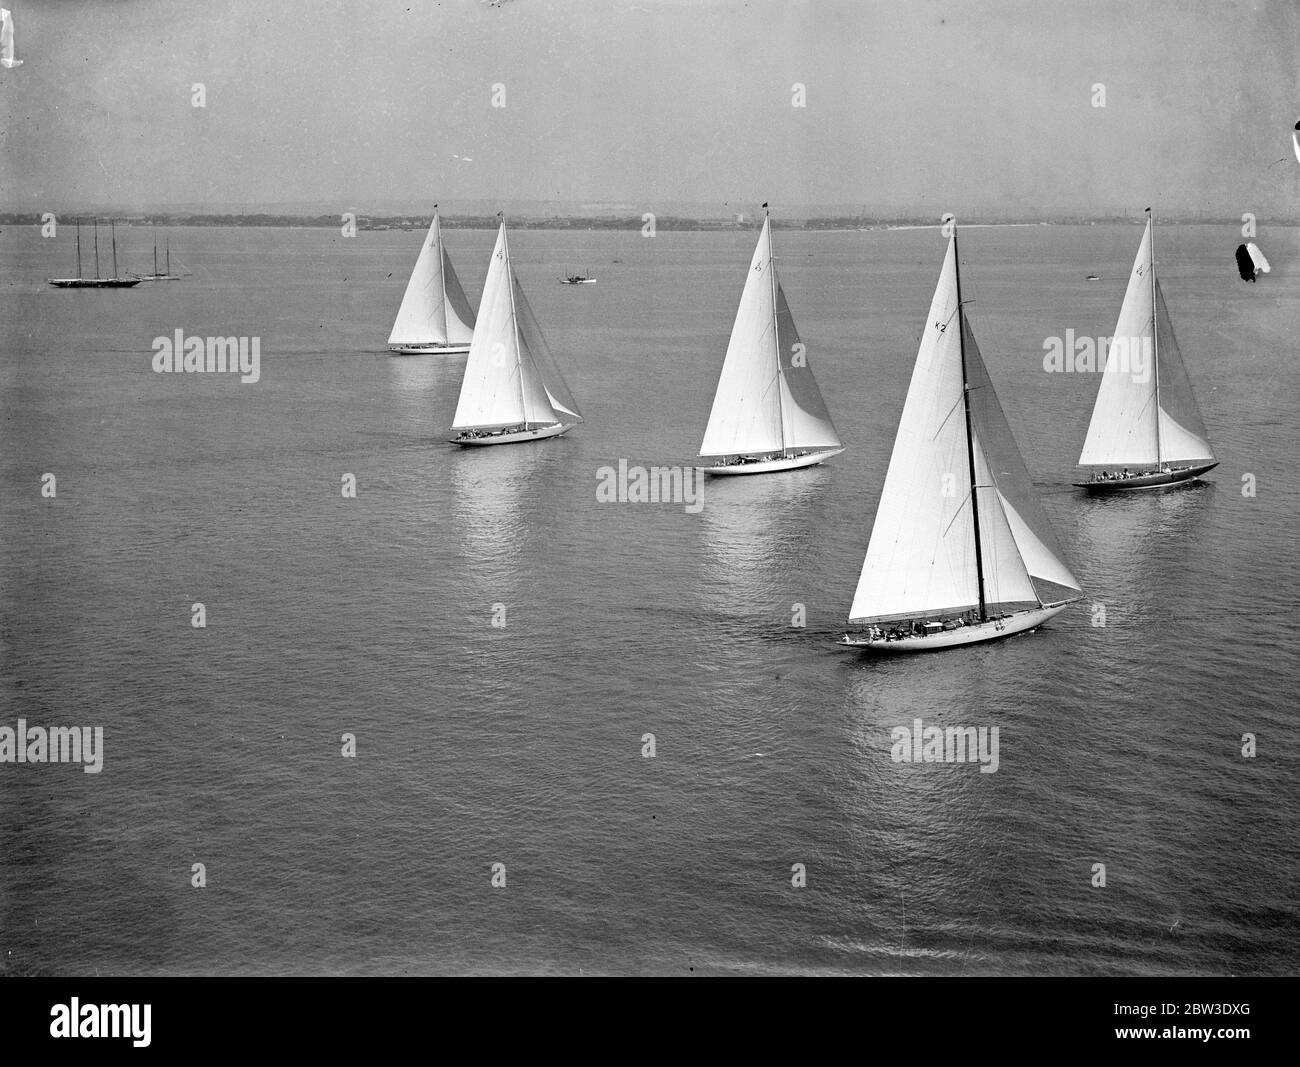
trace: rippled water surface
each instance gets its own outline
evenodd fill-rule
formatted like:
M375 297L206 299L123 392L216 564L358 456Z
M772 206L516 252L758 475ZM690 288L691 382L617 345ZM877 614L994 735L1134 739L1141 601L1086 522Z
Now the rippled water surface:
M308 229L173 229L170 239L190 278L126 291L54 291L42 279L71 272L71 236L43 242L35 226L0 233L0 491L0 724L102 725L105 768L0 764L0 973L848 972L853 973L1285 973L1297 967L1297 567L1300 230L1260 236L1275 270L1256 286L1235 277L1236 227L1165 226L1158 237L1161 281L1220 465L1203 485L1162 494L1087 500L1068 486L1096 391L1096 375L1043 372L1046 336L1111 333L1141 230L1102 226L965 229L963 295L989 370L1087 598L1036 634L932 656L878 661L838 650L944 244L935 230L775 234L782 282L847 452L817 470L706 483L704 507L596 502L600 467L694 461L755 233L513 232L515 268L587 418L565 439L466 451L446 443L465 357L390 357L384 343L421 235ZM151 341L176 331L261 338L261 380L151 372ZM892 763L889 731L913 722L999 727L1000 768ZM478 299L493 234L449 229L445 241L472 300ZM118 228L124 265L146 270L147 232ZM559 286L577 268L597 275L596 286ZM343 474L357 476L357 499L340 495ZM356 735L356 759L341 757L342 734ZM194 602L205 604L207 628L190 626ZM45 472L57 476L57 498L40 495Z

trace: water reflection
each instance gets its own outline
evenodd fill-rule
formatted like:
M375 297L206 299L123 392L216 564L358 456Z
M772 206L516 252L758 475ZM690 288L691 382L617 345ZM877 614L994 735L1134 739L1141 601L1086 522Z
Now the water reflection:
M447 475L452 491L451 524L438 523L458 544L460 557L467 562L466 576L495 600L503 597L517 582L525 563L526 546L529 536L528 508L520 502L530 486L538 460L537 445L527 443L474 448L447 445Z
M1148 625L1164 616L1171 596L1182 583L1186 569L1186 549L1215 493L1214 483L1202 482L1157 492L1082 497L1074 513L1070 549L1091 602L1108 604L1108 614L1120 613L1127 620Z
M817 536L819 504L830 488L831 472L823 467L785 473L707 478L704 487L704 505L699 526L707 569L721 587L726 603L740 613L767 611L787 594L802 562L808 558Z
M385 395L394 429L400 432L427 433L433 428L443 437L450 437L449 429L465 368L466 355L409 355L387 354L377 357L383 364L381 371L387 382Z

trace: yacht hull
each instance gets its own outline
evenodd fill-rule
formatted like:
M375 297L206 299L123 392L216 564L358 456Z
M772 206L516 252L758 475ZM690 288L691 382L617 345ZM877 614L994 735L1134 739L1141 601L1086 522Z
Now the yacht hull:
M142 279L137 278L79 279L48 279L51 285L61 288L129 288L138 285Z
M413 355L424 354L467 354L470 348L469 342L443 345L433 344L415 344L389 345L389 351L396 354L409 354Z
M527 430L474 438L460 436L449 439L452 443L466 447L479 447L529 441L559 436L571 429L576 424L552 424Z
M1213 463L1173 470L1168 473L1160 472L1102 481L1091 481L1071 484L1092 493L1129 492L1139 490L1163 488L1192 481L1217 466Z
M897 640L874 639L864 636L846 634L839 642L842 646L880 654L906 654L933 651L984 642L1031 631L1065 609L1066 604L1057 604L1015 613L1003 618L922 636L910 636Z
M799 455L755 462L708 466L703 467L704 473L721 476L746 475L798 469L818 464L844 451L843 447L824 449Z

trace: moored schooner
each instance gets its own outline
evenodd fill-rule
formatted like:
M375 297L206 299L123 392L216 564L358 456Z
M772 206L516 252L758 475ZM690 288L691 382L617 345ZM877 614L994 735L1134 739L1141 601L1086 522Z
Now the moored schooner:
M1000 405L961 303L957 238L953 232L920 345L848 623L869 629L842 637L841 644L886 653L921 652L989 640L1034 629L1082 596L1081 586L1067 566Z
M95 269L95 275L92 279L82 275L80 236L80 217L76 221L76 241L77 277L71 278L47 279L50 285L61 288L130 288L140 284L141 278L134 276L119 276L117 272L117 263L114 220L110 220L112 247L113 275L107 278L100 276L98 254L97 217L94 221L93 242Z
M1217 466L1174 334L1155 268L1154 251L1154 223L1148 207L1148 218L1115 328L1079 465L1097 468L1089 480L1073 484L1092 492L1129 491L1164 487L1190 481Z
M154 232L153 243L153 273L141 276L141 280L146 282L169 281L181 281L181 275L172 273L170 266L170 236L166 236L165 249L165 270L160 272L158 268L158 252L156 236Z
M475 325L475 316L442 242L440 217L435 204L435 213L407 285L388 340L389 350L406 354L459 354L468 352Z
M743 289L699 456L709 459L703 470L714 475L752 474L813 466L844 451L816 382L775 269L769 215L764 221Z
M482 446L517 442L561 435L583 420L578 408L561 375L530 306L512 270L505 224L502 220L491 259L453 423L453 443L466 446Z

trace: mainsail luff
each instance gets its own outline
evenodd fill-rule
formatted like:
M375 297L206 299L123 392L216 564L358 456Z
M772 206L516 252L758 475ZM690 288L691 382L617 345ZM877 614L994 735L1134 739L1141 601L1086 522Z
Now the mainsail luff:
M778 288L773 250L771 240L770 213L765 212L765 218L760 240L765 246L771 302L771 321L772 355L775 366L778 424L781 435L781 452L785 455L789 442L789 435L786 424L786 405L784 401L784 383L781 371L781 344L778 311Z
M524 428L529 429L534 421L539 423L545 420L532 420L529 415L530 399L524 361L527 350L520 333L516 297L517 283L511 266L508 245L508 239L503 221L501 227L501 240L504 253L505 273L510 304L510 319L514 345L514 349L522 409L524 413ZM534 414L541 410L534 397L532 407ZM545 393L549 402L549 393ZM550 414L555 417L553 409Z
M1156 410L1155 430L1156 438L1156 462L1158 467L1162 462L1162 442L1160 410L1160 377L1159 336L1156 309L1156 271L1154 249L1154 219L1148 207L1148 227L1150 235L1150 267L1149 271L1152 315L1151 321L1153 357L1151 362L1154 385L1154 398Z
M978 481L975 463L973 434L971 427L970 390L966 356L966 325L961 300L960 261L955 227L952 237L958 323L962 378L962 393L970 486L970 493L978 599L979 618L982 622L987 616L978 504Z

